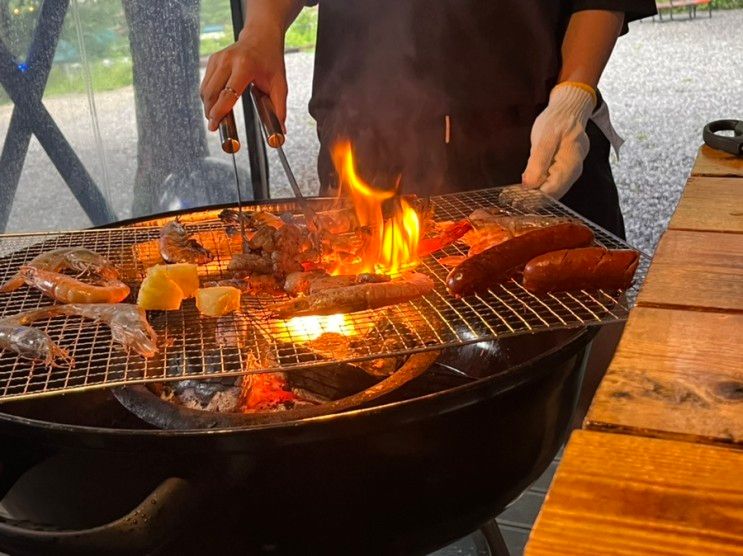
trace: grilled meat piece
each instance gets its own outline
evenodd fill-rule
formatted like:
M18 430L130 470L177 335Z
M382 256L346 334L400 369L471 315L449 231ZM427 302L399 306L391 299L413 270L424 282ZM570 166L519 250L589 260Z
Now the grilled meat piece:
M510 279L516 273L529 261L535 257L554 250L587 246L593 241L594 235L590 228L580 223L563 223L537 229L495 245L478 254L468 258L449 273L446 283L451 293L459 296L463 296L484 291L492 286Z
M238 274L271 274L273 270L273 264L270 255L254 253L237 253L233 255L228 267L229 270Z
M523 274L523 284L526 289L535 293L543 293L553 291L569 291L602 289L607 290L617 290L626 289L631 283L639 262L639 253L632 250L608 250L601 247L589 247L580 249L571 249L550 252L532 259L526 264Z
M378 308L405 302L433 291L433 281L426 275L419 273L410 273L404 277L398 280L380 283L367 283L337 288L327 289L277 305L272 308L273 315L282 318L289 318L297 316L320 315L330 315L340 313L347 313Z
M289 294L295 296L302 294L315 293L323 290L349 286L359 284L389 282L390 280L389 276L378 274L363 273L356 275L341 275L331 276L323 271L309 271L307 272L295 272L288 275L284 285L284 291Z

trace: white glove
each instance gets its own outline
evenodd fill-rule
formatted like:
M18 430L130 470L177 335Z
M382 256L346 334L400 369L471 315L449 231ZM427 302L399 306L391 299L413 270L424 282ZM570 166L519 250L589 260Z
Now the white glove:
M552 89L548 105L536 119L531 130L531 151L527 166L522 176L522 185L529 189L539 189L546 194L556 199L561 198L581 175L584 160L589 150L589 140L585 130L588 121L596 105L596 94L590 86L581 83L563 82Z

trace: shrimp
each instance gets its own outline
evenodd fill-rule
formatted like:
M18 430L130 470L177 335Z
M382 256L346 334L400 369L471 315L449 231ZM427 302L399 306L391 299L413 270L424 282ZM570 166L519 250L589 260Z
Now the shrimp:
M107 280L115 280L119 278L119 272L113 264L100 254L82 247L67 247L45 252L32 259L26 266L54 272L60 272L64 270L75 270L81 274L88 273L93 274ZM24 279L19 272L0 287L0 292L12 292L24 284Z
M107 324L110 328L113 340L121 345L127 350L133 350L146 358L152 357L158 352L157 343L157 334L147 320L145 311L136 305L121 303L91 303L89 304L73 304L59 305L43 308L18 315L21 324L27 324L36 320L61 315L78 316Z
M461 220L453 223L436 236L432 238L425 238L420 240L418 247L418 256L422 258L453 243L472 230L473 228L472 224L466 220Z
M36 362L40 362L49 367L74 366L74 360L65 349L60 347L43 331L25 325L25 313L0 319L0 349L14 351L22 358ZM62 360L61 364L56 360Z
M159 244L161 257L169 263L185 262L199 264L205 264L213 260L214 256L211 252L194 239L190 238L190 234L184 225L177 219L166 224L161 230Z
M63 303L117 303L129 296L130 288L125 284L117 280L106 280L100 285L88 284L68 275L23 265L19 273L28 285L36 288L48 296Z
M329 315L374 309L408 301L432 291L434 287L432 279L421 273L410 273L401 279L388 282L358 284L349 286L322 290L290 301L278 304L272 308L272 315L281 318L289 318L298 316L321 315Z

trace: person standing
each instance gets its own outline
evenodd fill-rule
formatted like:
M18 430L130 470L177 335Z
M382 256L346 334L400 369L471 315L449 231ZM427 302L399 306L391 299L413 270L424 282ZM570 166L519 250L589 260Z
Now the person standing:
M611 125L597 85L617 39L629 21L656 13L653 0L377 0L320 0L311 114L316 120L321 147L318 162L321 193L328 193L339 185L331 160L331 147L341 138L351 140L361 175L375 185L388 186L399 176L405 192L434 192L457 191L516 183L545 192L616 235L624 237L624 226L609 160L610 144L621 144ZM269 95L282 122L286 115L287 85L283 57L284 33L305 4L299 0L247 0L246 21L238 42L211 56L200 90L211 131L251 82Z

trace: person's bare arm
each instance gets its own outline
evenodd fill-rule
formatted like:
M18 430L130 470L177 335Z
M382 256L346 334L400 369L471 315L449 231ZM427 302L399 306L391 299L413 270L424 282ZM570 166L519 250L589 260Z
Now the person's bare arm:
M282 123L285 119L287 90L284 62L284 35L305 4L302 0L246 0L246 11L245 24L236 43L214 54L210 57L200 91L206 116L209 120L208 128L213 131L217 129L220 120L226 115L249 84L254 83L260 89L268 94Z
M583 83L595 89L598 84L601 75L608 61L621 30L624 20L624 12L617 12L598 10L587 10L574 13L570 19L562 45L562 55L563 63L558 82L569 81Z

